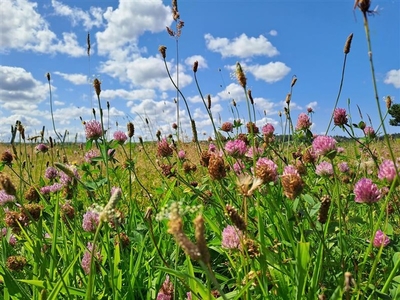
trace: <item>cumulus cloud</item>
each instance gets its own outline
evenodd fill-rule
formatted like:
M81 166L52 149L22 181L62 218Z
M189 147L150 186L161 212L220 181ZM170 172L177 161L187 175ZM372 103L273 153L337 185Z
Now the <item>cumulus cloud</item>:
M279 33L275 30L270 30L269 33L271 36L277 36L278 34Z
M254 77L258 80L263 80L267 82L268 83L273 83L279 81L285 77L291 70L291 68L287 67L284 63L280 62L270 62L270 63L263 65L258 64L254 65L248 65L246 70L251 73L252 73Z
M48 94L48 85L35 79L31 73L22 68L5 66L0 66L0 103L3 108L13 111L18 110L26 110L27 112L37 107L37 104L46 99Z
M62 33L62 39L58 39L55 33L49 29L49 23L36 11L37 7L37 3L33 3L26 0L13 1L11 0L3 0L1 10L8 13L2 13L2 20L0 24L1 39L0 40L0 51L6 52L12 49L20 51L32 51L42 53L51 53L49 54L62 53L75 57L85 55L85 49L78 44L76 35L73 33Z
M106 22L106 27L104 31L96 33L98 46L98 50L101 55L109 55L113 56L115 52L120 50L124 45L124 49L137 50L137 40L140 35L147 31L154 33L164 31L166 26L172 23L172 17L170 8L164 5L161 0L147 1L142 1L120 0L117 8L108 7L103 16Z
M121 99L133 101L134 100L139 100L153 98L156 96L156 92L152 89L142 89L132 90L118 89L114 90L108 89L110 90L103 90L101 94L102 98L103 99L107 100L112 99Z
M231 40L227 38L222 38L218 37L214 38L211 34L207 33L204 37L206 42L206 47L211 51L219 53L224 57L234 57L247 58L255 56L266 56L271 57L279 54L278 50L272 44L267 38L261 35L257 38L253 37L249 37L244 33L237 37Z
M62 77L64 79L76 85L81 85L90 83L86 75L80 74L69 74L56 71L56 72L53 73L55 74Z
M82 24L85 30L89 30L93 27L101 27L103 23L103 18L102 16L103 12L101 8L97 7L90 7L89 11L83 11L82 9L75 7L71 7L56 0L52 0L52 6L54 9L56 15L62 16L70 18L73 26L78 26L76 25Z
M389 84L394 84L392 85L396 88L400 88L400 69L397 70L393 69L386 73L385 80L384 78L384 83Z
M185 64L190 68L192 68L195 61L198 61L198 68L199 70L205 68L203 69L208 68L207 62L205 58L203 56L199 55L194 55L185 59Z

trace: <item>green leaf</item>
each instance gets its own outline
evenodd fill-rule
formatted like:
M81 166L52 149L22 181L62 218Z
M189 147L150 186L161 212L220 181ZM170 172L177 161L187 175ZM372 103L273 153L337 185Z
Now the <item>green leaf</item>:
M308 242L299 242L297 246L297 253L296 258L297 268L297 272L296 276L297 278L297 294L296 299L301 300L303 295L304 295L305 291L306 284L308 280L308 266L310 259L310 243Z

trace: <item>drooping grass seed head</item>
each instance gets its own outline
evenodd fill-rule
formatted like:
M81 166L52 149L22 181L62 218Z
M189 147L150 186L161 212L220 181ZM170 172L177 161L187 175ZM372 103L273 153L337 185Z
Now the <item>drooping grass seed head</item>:
M166 51L167 47L162 45L158 47L158 49L163 59L166 59Z
M292 87L296 84L297 80L297 79L296 75L293 75L291 83L291 87Z
M196 73L198 69L198 61L195 61L193 65L193 72Z

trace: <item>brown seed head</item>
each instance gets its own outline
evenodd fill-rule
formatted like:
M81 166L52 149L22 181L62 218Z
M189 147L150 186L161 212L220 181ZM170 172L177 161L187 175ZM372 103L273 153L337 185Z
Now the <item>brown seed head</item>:
M195 61L193 65L193 72L196 73L198 68L198 61Z
M182 220L180 216L178 216L174 218L169 220L168 225L168 233L169 233L173 235L177 243L189 257L193 260L200 260L202 256L198 246L191 241L190 240L183 231L183 225Z
M249 238L245 237L243 240L243 248L244 248L246 253L248 254L250 258L254 258L259 256L260 254L259 247L255 241Z
M209 160L208 171L211 178L211 179L216 180L220 180L225 177L226 177L226 170L223 158L221 157L217 154L212 154Z
M193 137L192 140L197 143L198 142L198 138L196 126L195 120L191 120L191 125Z
M93 82L93 86L95 90L97 96L99 97L101 92L101 83L96 77Z
M47 73L46 76L49 83L51 78L50 76L50 73Z
M291 174L281 175L281 182L283 187L284 193L289 199L293 200L302 192L304 185L304 183L302 179L299 175Z
M6 263L6 267L11 271L17 272L22 271L25 266L27 262L26 258L25 258L22 256L10 256L9 258L8 256Z
M326 195L321 198L321 205L319 211L318 217L318 221L322 224L325 224L327 220L329 210L331 202L330 196Z
M240 230L244 232L245 232L247 227L245 222L243 218L242 217L234 207L230 205L226 205L227 214L234 225Z
M167 33L171 36L175 36L175 34L173 30L171 30L167 25L166 27Z
M211 96L212 95L208 94L207 99L208 102L207 107L209 111L211 108Z
M129 139L130 137L131 139L134 134L134 124L132 122L128 122L127 125L127 130Z
M9 195L11 195L15 196L16 194L16 189L14 185L11 181L10 178L2 173L0 173L0 184L5 192Z
M26 204L24 207L20 209L21 211L21 216L24 220L25 219L36 221L40 218L41 213L43 209L43 206L35 203L30 203L32 204Z
M208 167L209 165L209 163L211 155L208 151L202 151L201 153L200 160L200 164L205 167Z
M75 216L75 210L73 206L71 205L69 201L68 201L63 205L61 207L61 212L62 218L65 223L67 223L67 220L73 220Z
M253 105L254 105L254 99L253 99L251 90L249 88L248 93L248 95L250 103Z
M257 134L259 133L259 129L256 125L256 124L252 122L248 122L246 125L248 133L251 134Z
M13 158L13 155L12 155L10 150L5 150L2 154L0 160L3 164L11 166Z
M196 243L199 250L201 254L201 258L204 263L208 264L210 261L210 255L208 250L206 241L205 236L205 232L204 219L202 215L198 215L193 221L195 229L195 233Z
M351 33L348 37L345 44L344 49L344 53L347 54L350 52L351 44L353 36L353 33Z
M286 104L290 104L291 98L291 93L288 93L285 100Z
M239 83L243 88L246 88L247 82L247 80L242 68L239 62L237 62L236 65L236 76Z
M38 192L36 187L31 186L26 192L24 196L26 200L28 200L30 202L38 202L40 200L40 196Z
M392 100L390 96L387 96L385 99L387 109L390 109L392 104Z
M295 74L292 78L291 85L292 88L296 83L297 81L297 78Z
M162 45L158 47L160 48L158 49L163 59L166 59L166 51L167 47Z

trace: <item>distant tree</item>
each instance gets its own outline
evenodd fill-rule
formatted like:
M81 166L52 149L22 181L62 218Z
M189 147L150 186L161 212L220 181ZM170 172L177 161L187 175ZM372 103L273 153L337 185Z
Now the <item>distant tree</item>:
M394 118L389 120L389 124L393 126L400 126L400 104L395 104L391 106L391 107L388 111L388 113Z

